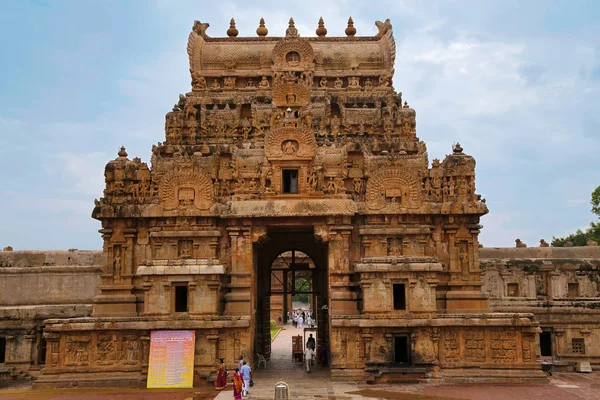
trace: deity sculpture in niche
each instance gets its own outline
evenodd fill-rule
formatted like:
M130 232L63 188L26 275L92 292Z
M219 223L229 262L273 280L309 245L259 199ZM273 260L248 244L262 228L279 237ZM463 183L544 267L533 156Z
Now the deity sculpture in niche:
M181 240L178 242L179 258L183 259L188 258L192 258L193 248L193 241L191 240Z
M288 93L286 96L286 100L288 104L292 105L296 103L296 95L293 93Z
M266 76L262 76L261 80L259 84L259 87L262 88L269 88L270 86L269 82Z
M195 197L195 191L193 188L187 187L180 187L178 191L178 196L179 204L184 207L188 206L193 204Z
M287 140L282 143L282 152L286 155L292 155L296 154L297 151L299 146L298 142L294 140Z
M354 89L360 88L360 79L357 77L352 77L348 78L348 88L353 89Z
M286 54L286 61L288 66L293 67L298 66L300 62L300 54L295 51L291 51Z
M391 256L401 256L403 252L402 249L402 239L400 238L391 238L389 239L388 240L388 255Z
M224 88L229 89L233 89L235 86L236 77L227 77L225 78L224 79Z
M116 245L113 248L113 269L114 275L115 277L119 277L121 276L122 268L121 247L122 246Z

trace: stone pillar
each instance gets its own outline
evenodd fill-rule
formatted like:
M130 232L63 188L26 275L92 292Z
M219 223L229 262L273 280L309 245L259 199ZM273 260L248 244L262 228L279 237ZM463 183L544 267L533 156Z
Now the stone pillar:
M103 234L104 244L103 249L104 257L104 265L102 277L102 282L99 288L102 293L93 299L93 307L92 316L96 317L101 316L137 316L136 301L136 296L132 294L132 275L135 273L133 264L134 260L133 247L136 229L132 228L123 228L123 234L127 240L123 245L116 243L111 243L111 239L113 234L113 229L103 229L99 231ZM119 253L120 271L114 271L114 265L115 255L113 252L116 248Z
M537 291L535 278L535 274L527 274L526 276L527 280L526 282L528 290L528 298L532 299L536 299L537 297Z
M462 239L467 241L467 245L466 249L458 248L456 241L456 236L459 227L456 225L447 225L446 230L448 237L448 246L450 254L450 270L451 280L448 282L449 290L446 294L446 308L448 311L465 312L478 312L487 311L489 308L488 296L481 291L483 284L481 280L481 272L479 263L477 243L477 237L479 233L480 225L477 224L473 225L466 225L472 237ZM453 222L452 216L450 219Z
M329 295L330 303L330 307L329 312L330 316L339 315L347 315L358 314L358 298L357 293L352 291L350 278L353 273L351 268L352 256L350 249L351 234L353 229L353 225L329 225L329 234L327 235L329 240L328 247L329 285L330 291Z
M225 297L226 301L224 315L241 315L250 316L252 309L252 282L254 265L253 260L252 242L250 236L250 228L246 227L231 227L227 229L229 235L230 241L231 258L229 274L231 278L230 291Z

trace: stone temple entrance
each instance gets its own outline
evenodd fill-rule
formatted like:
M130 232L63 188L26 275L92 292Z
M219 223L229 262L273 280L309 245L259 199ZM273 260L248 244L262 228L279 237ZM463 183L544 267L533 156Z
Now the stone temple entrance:
M318 343L322 343L328 350L329 344L328 290L328 245L315 239L313 226L305 227L275 227L267 229L266 239L255 245L256 291L256 316L255 348L257 353L263 354L269 360L272 354L270 328L270 320L285 322L284 330L294 329L294 335L301 335L304 342L304 330L292 328L291 321L287 321L287 311L292 311L292 296L297 293L308 294L310 310L313 314L317 330L314 334ZM283 305L273 315L272 299L280 299ZM291 333L287 332L282 336L288 337L287 351L291 363ZM306 280L306 284L298 285L296 280L301 277Z
M346 37L300 37L292 19L284 37L237 38L237 29L231 28L226 39L207 36L208 23L194 22L187 47L190 63L191 91L181 96L165 119L165 140L153 146L150 164L129 156L124 148L106 165L104 197L96 201L92 217L102 222L103 254L101 281L90 318L46 320L46 366L38 384L144 385L148 375L151 331L166 329L195 330L194 380L197 385L214 381L220 358L232 369L241 353L255 366L258 352L271 359L270 327L273 262L285 252L303 252L314 262L313 296L320 338L328 349L331 379L376 382L402 381L407 374L421 380L545 380L535 360L539 327L531 314L492 312L482 286L478 247L479 220L489 209L475 190L475 160L457 143L443 160L429 160L426 144L417 135L416 113L392 86L396 49L390 21L377 22L377 35L355 38L356 29L349 25Z

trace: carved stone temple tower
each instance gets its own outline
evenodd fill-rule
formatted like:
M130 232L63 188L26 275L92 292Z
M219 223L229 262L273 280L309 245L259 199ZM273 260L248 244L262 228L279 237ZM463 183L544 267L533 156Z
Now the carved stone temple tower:
M284 313L292 308L288 300L296 273L310 277L311 308L317 319L317 338L328 350L332 378L376 382L399 378L496 381L542 379L536 363L536 339L539 329L531 314L490 313L487 298L482 292L478 248L479 220L489 210L475 191L475 160L457 144L443 161L429 163L426 145L416 135L416 113L391 86L396 54L390 21L376 22L378 34L359 38L350 20L345 37L329 37L321 20L315 37L301 37L291 19L285 37L270 37L262 20L255 37L239 37L233 19L227 37L213 38L207 35L208 24L195 21L187 46L192 87L166 115L165 140L152 147L150 166L136 157L130 160L124 148L106 165L104 197L97 201L92 217L102 222L104 270L91 318L46 320L47 363L39 384L99 383L128 385L145 383L151 330L190 329L196 332L195 383L214 379L218 357L233 367L241 353L251 361L258 352L270 358L270 300L277 298ZM274 262L282 257L292 262Z

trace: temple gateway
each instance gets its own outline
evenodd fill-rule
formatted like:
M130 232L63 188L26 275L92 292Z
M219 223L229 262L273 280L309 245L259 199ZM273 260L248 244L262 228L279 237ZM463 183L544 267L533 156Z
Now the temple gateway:
M295 276L309 276L311 304L318 326L317 340L328 349L331 378L375 382L392 379L395 374L412 374L420 379L471 380L543 380L536 358L539 324L529 312L493 312L482 286L478 239L480 217L489 211L475 189L475 160L456 143L446 159L429 161L425 143L417 137L415 112L392 86L396 50L390 21L376 22L378 34L359 38L350 19L345 37L329 37L321 20L315 37L301 37L290 18L285 37L270 37L262 20L255 37L239 37L233 20L225 38L207 36L208 24L195 21L187 46L192 87L166 115L165 140L152 146L150 165L128 155L124 147L106 166L104 196L96 202L92 217L102 222L103 246L98 290L90 315L45 320L45 367L38 383L56 386L76 381L82 384L131 385L144 384L148 368L149 337L152 330L176 329L195 330L195 383L214 380L219 357L233 368L240 354L254 362L258 353L269 359L272 300L286 319Z

